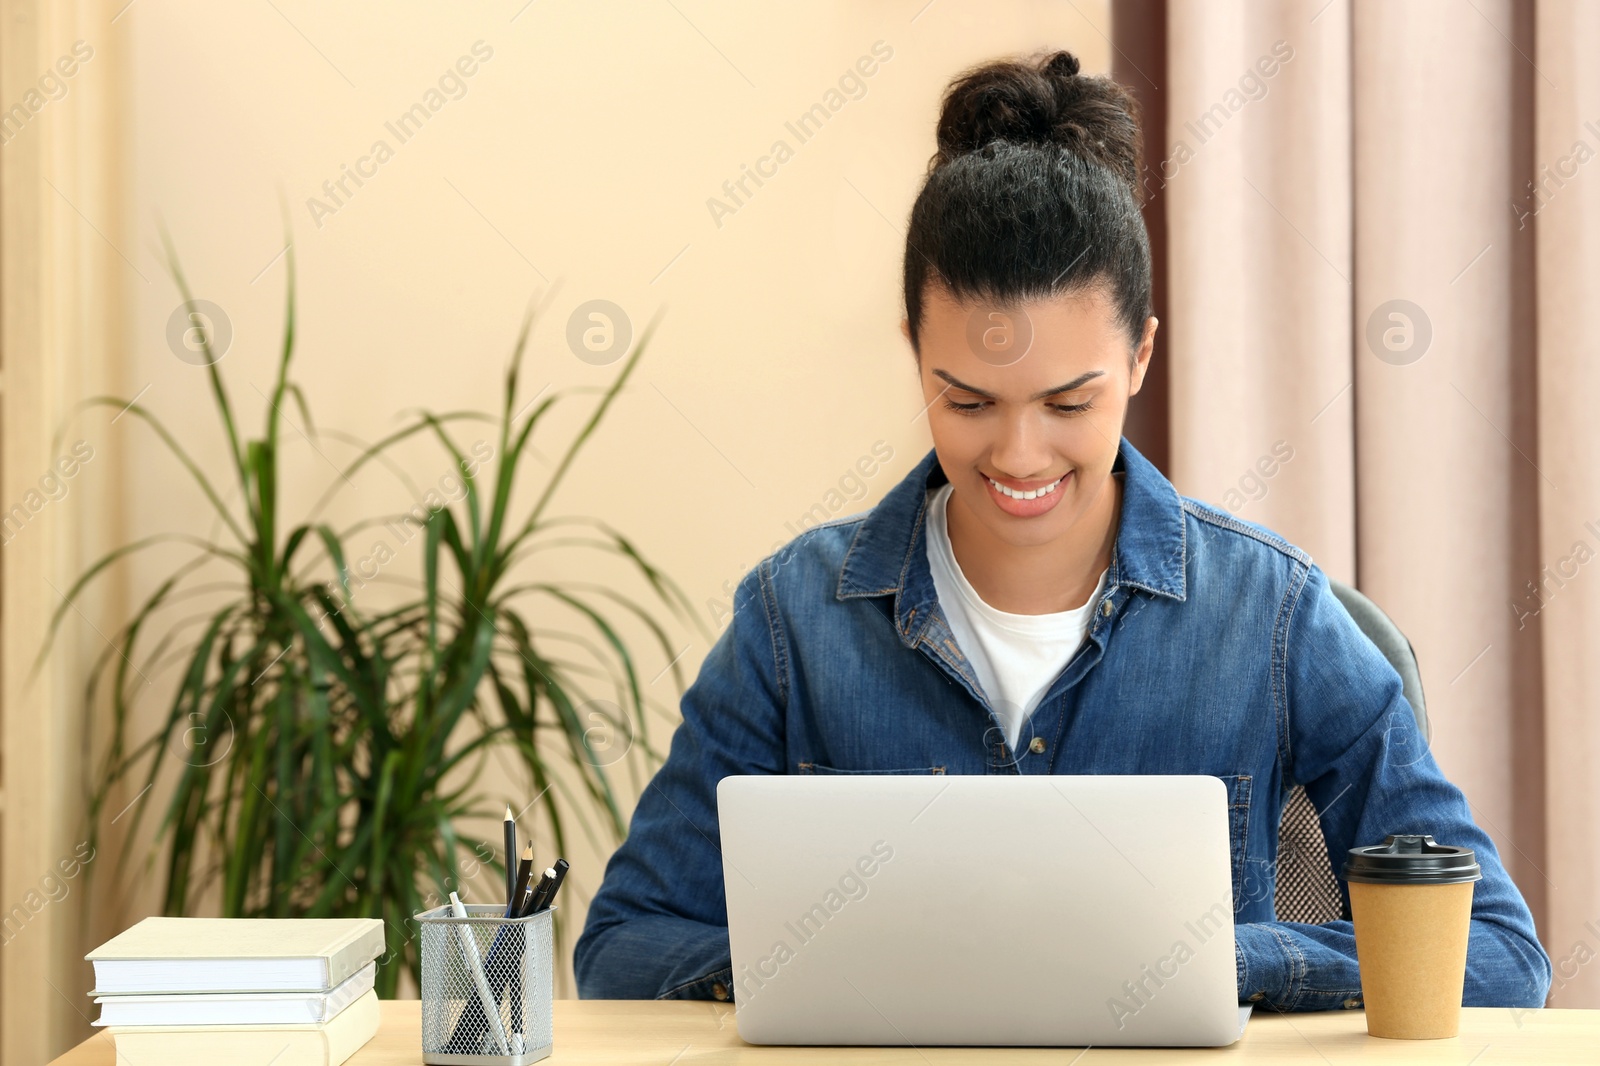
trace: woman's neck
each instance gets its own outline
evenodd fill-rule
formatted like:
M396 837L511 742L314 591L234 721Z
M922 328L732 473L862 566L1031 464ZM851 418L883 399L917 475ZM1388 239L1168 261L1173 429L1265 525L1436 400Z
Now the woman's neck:
M1101 491L1077 522L1057 541L1030 547L1018 547L999 540L953 493L947 509L947 529L958 566L983 601L1001 612L1028 615L1055 613L1081 608L1095 591L1100 574L1109 566L1119 523L1122 483L1115 474L1103 480Z

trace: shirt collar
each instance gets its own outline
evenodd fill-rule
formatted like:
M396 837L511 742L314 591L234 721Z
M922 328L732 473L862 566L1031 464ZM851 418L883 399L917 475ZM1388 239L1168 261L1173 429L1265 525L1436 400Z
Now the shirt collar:
M926 560L925 528L928 490L948 482L933 449L864 517L846 553L836 591L836 600L894 595L902 634L909 634L921 603L932 596L932 579ZM1112 470L1124 472L1120 524L1115 542L1110 583L1129 586L1182 601L1186 599L1186 525L1182 500L1173 485L1123 437Z

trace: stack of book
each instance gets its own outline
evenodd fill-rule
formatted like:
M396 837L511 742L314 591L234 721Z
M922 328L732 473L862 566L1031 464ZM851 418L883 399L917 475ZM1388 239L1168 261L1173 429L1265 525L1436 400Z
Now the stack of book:
M375 1035L380 1017L374 985L377 958L384 952L383 924L377 919L234 919L148 917L85 956L95 965L95 1001L102 1010L96 1023L114 1036L119 1063L211 1064L268 1060L275 1066L338 1066Z

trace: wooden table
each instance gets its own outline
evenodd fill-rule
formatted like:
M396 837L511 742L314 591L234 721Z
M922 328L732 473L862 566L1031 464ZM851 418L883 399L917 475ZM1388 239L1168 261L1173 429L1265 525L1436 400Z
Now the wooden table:
M731 1004L706 1001L598 1001L558 1000L554 1005L555 1051L546 1063L660 1066L736 1063L821 1063L921 1065L939 1063L1086 1063L1311 1063L1336 1065L1362 1062L1465 1064L1488 1066L1501 1063L1600 1064L1600 1010L1553 1010L1464 1009L1460 1036L1438 1041L1381 1040L1366 1035L1363 1011L1353 1010L1284 1015L1257 1010L1240 1042L1221 1049L1170 1049L910 1048L858 1048L758 1047L742 1043L737 1033ZM420 1005L414 1001L383 1001L379 1034L347 1062L352 1066L396 1066L420 1063ZM116 1066L111 1038L102 1032L56 1060L50 1066Z

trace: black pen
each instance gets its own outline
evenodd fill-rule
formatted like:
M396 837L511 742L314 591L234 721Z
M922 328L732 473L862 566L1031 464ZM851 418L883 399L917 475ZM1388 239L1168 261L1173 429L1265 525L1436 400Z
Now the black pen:
M537 913L546 909L552 904L568 870L569 865L565 859L558 859L555 865L551 870L552 876L549 884L544 893L536 898L533 905L532 913Z
M553 867L546 869L537 883L530 883L522 905L516 913L517 918L525 917L536 912L539 903L554 882L556 875L556 871Z

